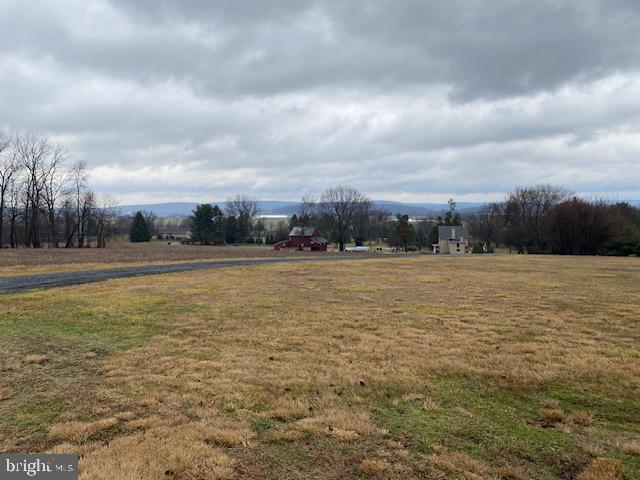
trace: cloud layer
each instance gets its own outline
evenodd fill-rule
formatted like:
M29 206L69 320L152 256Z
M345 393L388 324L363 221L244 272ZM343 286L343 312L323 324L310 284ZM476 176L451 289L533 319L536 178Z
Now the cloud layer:
M294 199L340 182L354 185L378 199L441 201L453 195L461 199L496 199L515 185L542 182L560 183L580 193L640 199L640 5L633 0L449 1L270 1L67 0L26 2L5 0L0 8L0 129L45 133L64 143L74 158L88 161L96 190L116 193L124 202L220 199L241 191L265 199Z

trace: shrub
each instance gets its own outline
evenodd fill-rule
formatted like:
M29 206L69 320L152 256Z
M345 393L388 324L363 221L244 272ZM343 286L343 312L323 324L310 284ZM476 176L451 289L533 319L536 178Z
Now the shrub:
M473 246L472 251L472 253L477 254L481 254L485 253L484 248L484 244L480 242L476 242Z

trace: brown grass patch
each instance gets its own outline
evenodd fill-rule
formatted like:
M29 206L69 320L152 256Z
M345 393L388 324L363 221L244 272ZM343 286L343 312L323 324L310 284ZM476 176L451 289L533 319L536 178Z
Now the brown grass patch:
M44 363L50 359L47 355L36 354L32 354L25 357L25 362L29 364L37 364L39 365Z
M142 429L144 430L165 425L167 424L167 420L162 418L158 416L153 416L149 417L141 418L137 419L133 419L127 422L128 426L133 429Z
M430 455L427 460L447 475L460 474L467 476L474 475L480 478L486 478L494 474L492 468L482 461L474 458L463 452L453 452Z
M69 440L78 443L84 442L90 437L101 430L108 428L116 424L118 420L114 418L108 418L90 422L85 422L73 421L54 424L51 428L49 434L50 438L56 440Z
M148 407L153 406L159 403L155 398L143 398L139 400L138 400L137 404L141 407Z
M81 462L79 479L84 480L137 480L141 478L158 479L203 480L227 480L233 478L233 462L229 457L202 441L200 430L189 424L176 427L161 427L142 433L117 438L105 445L97 448L86 454Z
M567 419L567 415L562 409L556 408L541 408L540 413L541 421L543 426L550 427L556 426L562 423Z
M303 416L309 412L309 403L299 399L282 398L275 401L273 406L268 413L269 418L281 420L286 420L290 418Z
M622 480L625 474L625 470L618 460L612 459L597 458L590 463L589 466L578 475L577 480Z
M385 460L380 460L364 459L360 464L360 471L366 475L371 476L382 476L388 471L390 467L389 463Z
M362 436L378 436L387 432L375 426L366 412L341 408L334 408L326 411L321 414L311 417L305 418L296 422L296 427L304 431L315 433L322 433L333 437L341 441L350 441Z
M578 410L570 413L568 417L567 421L575 425L580 426L588 426L593 421L594 417L592 413L580 410Z
M600 456L604 453L604 451L603 447L599 445L592 442L587 442L582 445L583 450L586 454L593 458L596 458Z
M7 386L3 386L1 387L0 388L0 401L6 400L12 398L15 394L15 390L12 388Z
M265 435L265 440L272 442L277 442L281 441L288 442L294 442L302 440L304 438L304 434L296 430L288 430L284 431L276 431L270 432Z
M440 405L432 399L430 398L426 398L423 402L422 404L422 408L427 411L432 410L438 410L440 409Z
M130 421L136 418L136 414L133 412L129 411L125 411L123 412L119 412L114 414L114 417L120 421Z
M69 422L75 420L76 416L76 414L72 412L62 412L56 417L56 421L59 422Z
M249 445L251 440L255 437L255 433L247 426L239 422L235 422L219 420L214 419L203 423L201 430L205 436L205 443L222 447L233 447L241 445L245 446Z
M526 473L523 468L519 467L511 466L504 466L497 469L497 478L501 480L523 480L527 477Z
M625 454L632 455L640 456L640 441L636 440L632 441L630 441L622 444L621 449Z

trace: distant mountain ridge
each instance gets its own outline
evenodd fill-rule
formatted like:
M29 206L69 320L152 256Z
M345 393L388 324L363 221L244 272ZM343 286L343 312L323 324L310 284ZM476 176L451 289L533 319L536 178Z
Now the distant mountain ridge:
M393 214L405 214L413 216L436 216L446 211L449 206L445 203L409 203L381 200L373 200L374 208L381 208L387 210ZM193 202L172 202L168 203L122 205L117 208L124 214L132 214L139 210L149 211L160 217L174 217L189 216L199 203ZM284 214L291 215L297 212L299 203L290 201L269 201L258 201L261 214ZM457 210L463 213L471 213L490 202L457 202ZM221 209L226 209L226 202L210 202L218 205ZM640 200L631 200L627 203L636 206L640 206Z
M159 217L189 216L199 203L193 202L171 202L169 203L121 205L117 208L124 214L133 214L139 210L152 212ZM380 200L373 200L374 207L387 210L393 214L405 214L415 216L429 216L438 214L448 209L448 205L444 203L408 203ZM283 214L292 215L298 211L299 203L288 201L258 201L261 214ZM476 210L485 204L480 202L458 202L457 209L462 212ZM226 202L210 202L218 205L221 209L226 209Z

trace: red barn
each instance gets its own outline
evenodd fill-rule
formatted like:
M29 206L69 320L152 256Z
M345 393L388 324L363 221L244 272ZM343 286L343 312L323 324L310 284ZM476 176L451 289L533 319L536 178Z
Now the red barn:
M278 242L274 246L275 251L284 248L295 248L299 249L302 244L302 249L307 248L313 251L326 251L327 249L328 241L320 236L320 233L317 227L294 227L291 231L288 239Z

